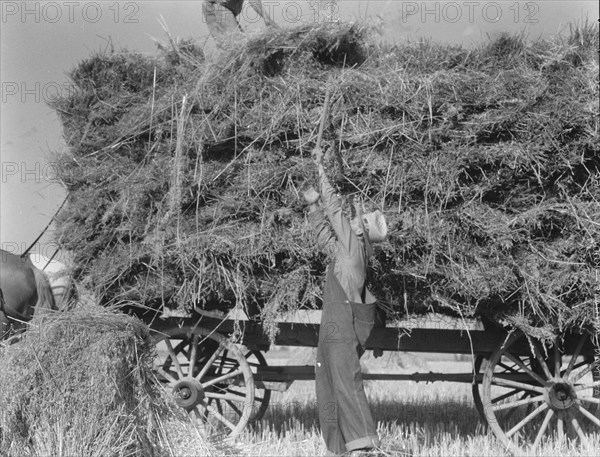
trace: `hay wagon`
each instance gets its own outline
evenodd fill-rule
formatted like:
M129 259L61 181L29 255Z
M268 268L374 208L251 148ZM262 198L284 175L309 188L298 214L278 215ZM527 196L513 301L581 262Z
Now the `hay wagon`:
M366 380L433 381L472 383L473 399L480 416L503 444L514 449L527 444L537 444L547 436L583 438L589 433L600 432L600 362L593 336L586 332L566 334L550 348L517 332L511 332L499 326L469 330L457 328L407 328L400 326L375 330L367 343L368 349L472 355L474 360L472 373L363 373ZM180 406L202 422L209 434L224 437L233 437L241 432L248 423L260 419L268 407L272 391L284 391L295 380L314 380L314 368L310 365L269 366L263 354L271 344L263 324L257 321L215 317L203 313L190 317L157 319L151 325L156 337L160 355L156 367L159 377ZM273 344L296 347L317 347L319 324L280 322Z

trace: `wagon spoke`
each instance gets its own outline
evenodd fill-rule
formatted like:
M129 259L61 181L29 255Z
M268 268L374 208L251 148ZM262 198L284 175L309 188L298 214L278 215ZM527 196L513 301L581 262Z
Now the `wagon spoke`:
M165 342L167 349L175 367L181 378L185 377L184 376L181 366L177 357L177 355L173 348L173 347L169 338L165 338Z
M244 403L245 399L245 397L241 397L233 395L228 394L224 394L216 392L205 392L205 396L208 398L211 398L226 401L233 401L241 403Z
M238 407L233 404L230 400L225 400L226 402L230 407L238 416L242 416L243 412L242 411L238 409Z
M238 396L238 400L236 401L246 401L246 394L238 391L231 388L227 389L227 393L233 394ZM254 401L260 403L264 400L264 397L258 396L257 397L256 392L254 396Z
M600 380L597 380L591 383L578 385L573 389L576 391L578 391L593 388L600 386Z
M496 411L510 408L533 403L536 403L544 400L544 395L539 395L541 396L532 397L501 404L492 407L493 410Z
M573 370L576 360L580 353L584 343L587 337L588 336L584 334L579 340L576 348L563 375L563 376L568 377L572 370Z
M173 348L174 353L178 355L181 354L185 357L187 357L187 354L185 350L186 340L180 340ZM169 355L171 355L170 352Z
M210 358L202 368L198 374L198 375L194 377L199 381L201 381L203 377L212 365L219 355L225 349L224 346L220 345L211 356Z
M222 405L220 400L216 399L215 398L215 402L218 412L221 414L223 414L223 410Z
M582 414L598 427L600 427L600 419L599 419L585 408L580 405L577 405L578 411Z
M524 418L518 423L510 430L506 434L509 438L522 428L524 426L532 420L539 414L549 407L546 403L543 403L531 413Z
M221 358L220 365L223 368L231 367L232 366L236 366L240 363L234 358L228 358L227 355L228 351L226 350L224 354Z
M581 361L581 362L574 364L571 370L572 371L581 367L588 364L589 362L585 360ZM561 372L561 376L563 377L567 377L566 370L565 368L565 370Z
M174 351L184 356L184 358L189 360L189 350L188 352L185 348L185 341L182 341L181 343L174 347Z
M238 391L230 386L226 389L223 389L227 392L231 394L236 395L240 398L245 398L246 396L246 394Z
M586 437L574 414L573 415L570 411L568 414L570 418L570 423L574 430L575 430L581 441L581 442L585 442L586 438Z
M226 347L219 361L219 365L217 369L216 368L216 373L222 373L225 362L227 359L228 352L229 352L227 348Z
M541 366L543 371L547 378L552 380L553 376L550 372L547 364L544 358L539 349L538 345L534 343L533 346L532 344L537 359Z
M580 379L590 373L594 369L597 362L598 361L594 361L594 362L590 364L583 370L573 375L572 380L574 382L578 381Z
M564 421L562 412L557 413L557 433L559 442L562 442L564 438Z
M544 388L539 386L535 386L524 383L502 378L498 377L494 377L492 380L492 384L501 385L501 386L512 387L521 390L532 391L544 394Z
M233 378L243 374L243 373L242 369L237 369L237 370L230 372L218 377L209 380L202 384L205 389L207 387L223 381L227 379Z
M194 334L191 345L191 351L189 359L190 361L188 371L188 376L193 377L193 374L195 366L197 355L199 336L196 334Z
M503 368L507 371L513 372L514 373L518 373L518 370L515 370L514 367L511 367L503 363L498 363L497 365ZM506 355L508 355L507 353Z
M515 395L516 394L522 391L520 390L522 389L514 389L509 392L501 395L493 399L492 399L491 403L493 404L498 402Z
M220 403L223 401L228 404L231 409L239 416L243 414L241 410L235 405L231 402L235 402L244 404L244 400L243 398L232 396L234 395L221 394L214 392L207 392L205 397L215 400L219 413L223 414L223 409Z
M233 431L235 429L235 425L233 424L225 417L211 405L206 404L206 409L218 420L225 425L231 430Z
M591 397L583 397L579 396L578 399L580 401L600 405L600 400L599 398Z
M513 408L504 416L504 419L507 423L511 417L517 412L517 408ZM531 395L530 392L524 392L519 399L519 401L521 401L525 399Z
M239 361L235 359L229 358L227 356L229 350L227 348L219 358L218 363L214 365L216 365L214 372L216 374L221 374L226 373L231 369L239 367Z
M549 409L544 419L543 423L542 423L534 441L533 446L535 449L540 443L542 438L545 433L550 421L553 416L554 412L552 409Z
M555 345L554 348L554 373L557 378L560 374L560 369L562 365L562 354L561 354L557 345Z
M509 353L506 353L505 356L515 363L517 365L531 377L537 381L542 385L546 385L546 381L528 367L523 364L523 362L516 357Z
M161 367L157 367L156 370L159 374L166 378L169 382L173 383L177 382L177 379L168 372L166 371Z

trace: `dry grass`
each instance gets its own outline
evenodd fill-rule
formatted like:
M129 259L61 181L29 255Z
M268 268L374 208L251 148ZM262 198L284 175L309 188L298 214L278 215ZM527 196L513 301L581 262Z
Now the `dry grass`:
M147 308L240 307L271 322L290 309L320 306L320 286L326 260L315 247L299 204L302 186L315 178L310 156L327 87L332 91L331 113L324 137L332 180L342 193L384 210L392 229L388 241L377 248L373 286L378 297L394 312L422 313L430 309L467 316L482 315L514 325L541 338L572 326L595 326L600 208L598 118L598 28L593 23L572 28L570 35L549 40L529 41L523 35L503 36L472 50L426 42L376 46L368 41L368 32L359 25L338 23L309 28L270 30L244 38L217 61L204 60L201 48L173 43L154 59L126 52L92 55L70 73L77 90L54 104L61 117L70 151L61 158L60 177L69 190L69 205L60 217L58 242L75 255L79 279L107 304Z
M150 342L147 327L137 320L96 306L85 306L72 311L33 320L29 329L19 342L1 349L0 358L3 367L0 373L0 402L2 406L0 428L0 454L17 457L68 456L164 456L161 443L164 439L162 420L174 414L165 399L152 381L153 347Z

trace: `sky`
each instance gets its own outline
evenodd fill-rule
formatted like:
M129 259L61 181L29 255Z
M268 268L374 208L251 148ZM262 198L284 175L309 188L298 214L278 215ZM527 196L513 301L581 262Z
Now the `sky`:
M0 247L11 252L22 253L44 229L65 197L65 191L54 178L56 163L55 155L65 150L60 122L47 102L69 90L68 72L84 59L111 46L153 55L156 48L155 40L165 41L168 33L175 38L193 39L204 46L207 54L214 53L214 43L203 20L201 0L90 1L1 1L0 38L0 73L1 89L0 112ZM381 26L383 41L394 42L427 38L435 41L472 46L503 32L526 33L531 39L556 34L568 28L568 22L597 21L599 16L598 1L430 1L364 0L313 1L263 0L263 4L278 25L285 27L325 20L365 20ZM50 257L56 249L51 227L32 251ZM244 7L240 21L246 30L262 27L263 23L250 8Z

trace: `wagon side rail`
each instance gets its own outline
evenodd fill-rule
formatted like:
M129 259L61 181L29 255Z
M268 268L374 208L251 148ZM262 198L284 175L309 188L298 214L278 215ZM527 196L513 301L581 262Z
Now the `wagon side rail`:
M493 328L480 330L421 328L385 327L387 328L376 328L367 342L367 349L380 349L384 351L428 352L452 354L467 354L484 355L491 354L506 337L507 333L503 329ZM251 349L266 350L272 345L267 331L259 321L222 319L203 316L199 318L182 318L172 317L156 320L152 325L152 329L158 332L179 328L182 333L193 333L198 327L224 335L234 335L235 340ZM278 332L272 344L283 346L317 347L320 325L313 323L296 323L282 322L278 324ZM335 328L323 330L334 339L336 334Z

